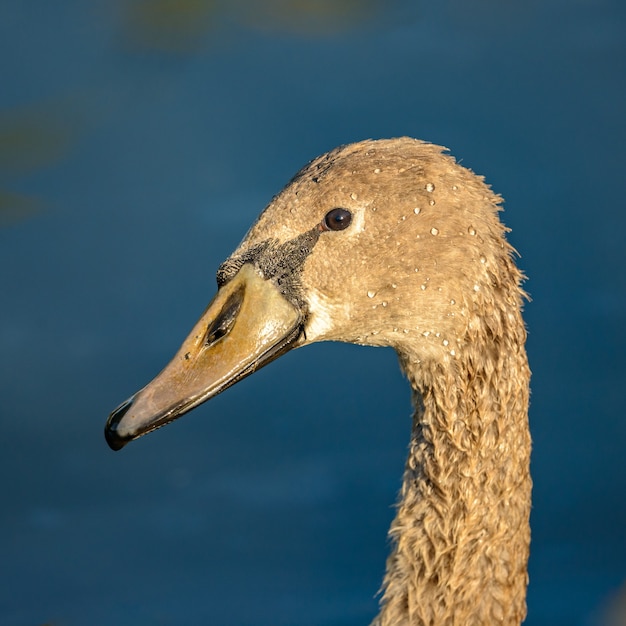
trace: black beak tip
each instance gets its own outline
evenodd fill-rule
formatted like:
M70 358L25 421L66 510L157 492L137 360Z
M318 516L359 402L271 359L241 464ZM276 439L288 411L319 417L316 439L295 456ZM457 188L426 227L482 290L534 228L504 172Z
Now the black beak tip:
M117 451L121 449L128 443L129 439L125 439L119 436L119 434L113 429L107 426L105 429L105 437L107 442L109 446L113 451Z
M121 404L116 410L112 412L107 421L104 432L106 441L112 450L117 451L123 448L133 437L128 435L124 436L118 430L118 425L133 403L133 398L130 399Z

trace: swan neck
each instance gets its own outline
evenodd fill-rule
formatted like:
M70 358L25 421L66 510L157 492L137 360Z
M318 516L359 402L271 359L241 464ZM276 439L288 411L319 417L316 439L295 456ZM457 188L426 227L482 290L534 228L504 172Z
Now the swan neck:
M451 363L437 363L428 368L410 356L401 356L401 362L413 387L415 411L409 453L396 517L389 532L395 546L387 565L381 613L376 624L471 625L493 624L519 625L526 615L527 564L530 538L529 522L531 482L529 469L530 439L527 419L529 370L523 344L526 335L522 325L517 328L524 336L468 348L464 356Z

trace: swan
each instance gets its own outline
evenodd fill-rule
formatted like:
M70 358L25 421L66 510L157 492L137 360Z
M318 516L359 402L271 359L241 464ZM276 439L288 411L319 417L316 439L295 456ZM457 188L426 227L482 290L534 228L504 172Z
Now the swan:
M376 626L423 625L485 626L489 624L518 625L525 619L531 485L528 410L530 373L525 350L526 331L522 317L524 277L513 260L514 251L505 238L507 230L498 217L501 200L480 177L459 164L440 146L406 137L346 144L315 159L301 169L260 215L236 250L217 270L218 292L173 359L158 376L109 415L105 433L109 446L117 451L128 442L170 422L293 348L328 340L394 348L411 386L414 410L409 450L395 517L390 529L392 549L388 558Z

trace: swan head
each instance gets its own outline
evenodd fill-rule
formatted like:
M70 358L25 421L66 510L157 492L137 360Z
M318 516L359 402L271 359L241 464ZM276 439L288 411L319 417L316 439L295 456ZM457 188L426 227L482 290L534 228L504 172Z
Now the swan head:
M519 306L519 276L510 258L512 250L504 238L505 229L497 217L499 199L477 175L456 163L441 147L408 138L362 142L344 146L319 157L303 168L267 206L236 250L217 270L218 292L169 365L154 380L110 414L105 433L110 446L117 450L129 441L166 424L291 349L318 341L331 340L395 348L403 358L452 364L474 334L502 323L503 301Z

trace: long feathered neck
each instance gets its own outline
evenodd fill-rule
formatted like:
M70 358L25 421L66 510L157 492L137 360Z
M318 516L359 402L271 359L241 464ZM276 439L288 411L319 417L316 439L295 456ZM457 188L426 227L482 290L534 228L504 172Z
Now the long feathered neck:
M389 532L395 546L388 560L380 612L376 626L420 625L449 626L520 625L526 614L527 563L530 538L529 522L531 483L529 468L530 440L527 415L529 371L524 347L525 331L518 306L500 312L498 324L483 323L477 335L469 338L460 354L449 362L426 365L410 354L401 354L401 361L414 390L415 412L409 453L396 517Z

